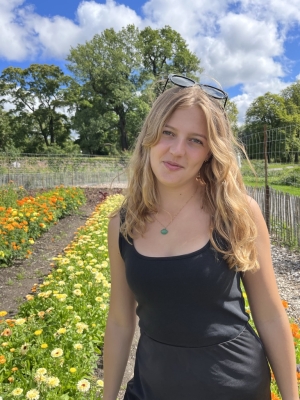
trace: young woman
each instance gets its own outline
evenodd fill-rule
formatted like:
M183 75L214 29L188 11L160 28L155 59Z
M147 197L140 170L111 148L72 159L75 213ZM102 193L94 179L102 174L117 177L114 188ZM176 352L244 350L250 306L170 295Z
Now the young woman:
M123 205L110 221L108 235L111 272L111 300L105 335L104 358L104 400L116 400L128 358L138 314L141 334L137 350L134 377L128 383L124 400L271 400L269 362L275 375L283 400L298 400L294 346L287 317L278 293L272 265L268 231L257 203L247 196L236 160L235 142L221 101L226 102L226 93L216 88L196 84L187 78L171 74L167 80L176 85L159 96L146 119L135 148L131 163L128 189ZM240 286L242 279L259 336L250 327Z

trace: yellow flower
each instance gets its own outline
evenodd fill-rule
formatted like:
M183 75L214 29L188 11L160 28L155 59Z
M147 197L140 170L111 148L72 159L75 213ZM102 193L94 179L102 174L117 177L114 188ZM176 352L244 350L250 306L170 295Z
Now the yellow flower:
M33 389L29 391L26 394L26 398L32 400L38 400L40 398L39 393L36 389Z
M14 377L9 377L8 380L10 383L14 382L15 378L14 380Z
M52 388L52 387L56 387L59 386L60 380L56 377L51 376L47 378L46 382L48 386Z
M83 294L80 289L76 289L72 292L77 296L82 296Z
M59 330L58 328L57 334L65 334L67 330L65 329L67 328L60 328Z
M80 380L77 384L77 387L78 391L83 392L88 392L90 388L90 382L88 380L84 379Z
M9 342L3 342L2 345L3 347L7 347L9 344Z
M48 344L44 343L43 344L42 343L40 347L43 349L44 349L48 348Z
M23 389L18 387L19 388L15 388L11 393L11 395L15 396L19 396L23 393Z
M99 302L103 301L103 298L98 296L98 297L95 298L96 301Z
M22 318L18 318L20 319L16 319L15 322L16 325L23 325L26 321L26 319Z
M5 311L0 311L0 317L3 317L7 315L7 312Z
M34 298L34 296L32 295L27 295L25 296L28 301L32 301Z
M97 380L96 382L97 386L102 387L104 386L104 384L103 380Z
M75 342L74 347L76 350L81 350L83 347L84 346L80 343L76 343Z
M73 306L69 306L71 305L67 306L66 307L67 310L72 310L73 308Z
M75 373L77 371L76 368L72 367L71 369L70 367L70 372L73 373Z
M51 353L51 356L55 358L60 357L63 355L63 350L59 348L55 348Z
M43 375L45 375L47 373L47 369L45 368L39 368L38 370L37 368L36 374Z
M10 370L13 372L17 371L18 369L18 367L14 367Z
M42 334L43 330L41 329L37 330L33 333L37 336L38 336Z
M34 244L34 240L31 238L28 240L29 244Z
M15 348L11 348L10 351L11 353L15 352Z

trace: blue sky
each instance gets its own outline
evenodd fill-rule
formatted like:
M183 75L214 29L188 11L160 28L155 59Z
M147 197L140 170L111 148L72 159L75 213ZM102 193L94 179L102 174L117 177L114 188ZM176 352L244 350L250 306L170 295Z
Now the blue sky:
M300 78L300 13L299 0L290 0L286 2L279 0L197 0L188 3L181 0L150 0L146 1L128 0L82 1L74 0L0 0L0 71L9 66L27 67L32 63L52 63L64 68L65 60L70 48L91 39L97 33L101 33L104 29L112 27L117 31L131 22L141 29L148 25L157 28L169 25L180 33L200 59L206 74L217 79L237 104L239 111L239 122L243 122L246 109L255 98L267 92L277 93L288 85Z

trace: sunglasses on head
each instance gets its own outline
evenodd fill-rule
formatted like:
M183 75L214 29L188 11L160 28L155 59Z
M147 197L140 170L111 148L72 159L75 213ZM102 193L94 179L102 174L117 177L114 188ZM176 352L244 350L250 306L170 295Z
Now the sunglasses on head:
M228 97L228 94L222 90L216 87L210 85L202 84L198 83L191 79L184 76L179 75L175 74L169 74L166 82L163 88L162 93L164 92L166 88L168 83L170 82L177 86L185 88L186 87L191 87L197 85L209 96L219 100L224 101L223 107L225 108Z

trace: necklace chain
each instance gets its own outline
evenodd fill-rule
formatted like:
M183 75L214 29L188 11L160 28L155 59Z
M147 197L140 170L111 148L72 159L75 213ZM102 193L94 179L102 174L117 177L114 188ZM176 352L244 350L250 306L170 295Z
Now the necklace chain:
M171 217L171 221L166 225L163 225L154 215L155 220L164 228L159 232L163 235L166 235L168 232L167 228L174 220L182 210L195 195L198 190L198 186L196 190L193 194L175 214L174 216L169 212L163 209L163 211L167 212Z

